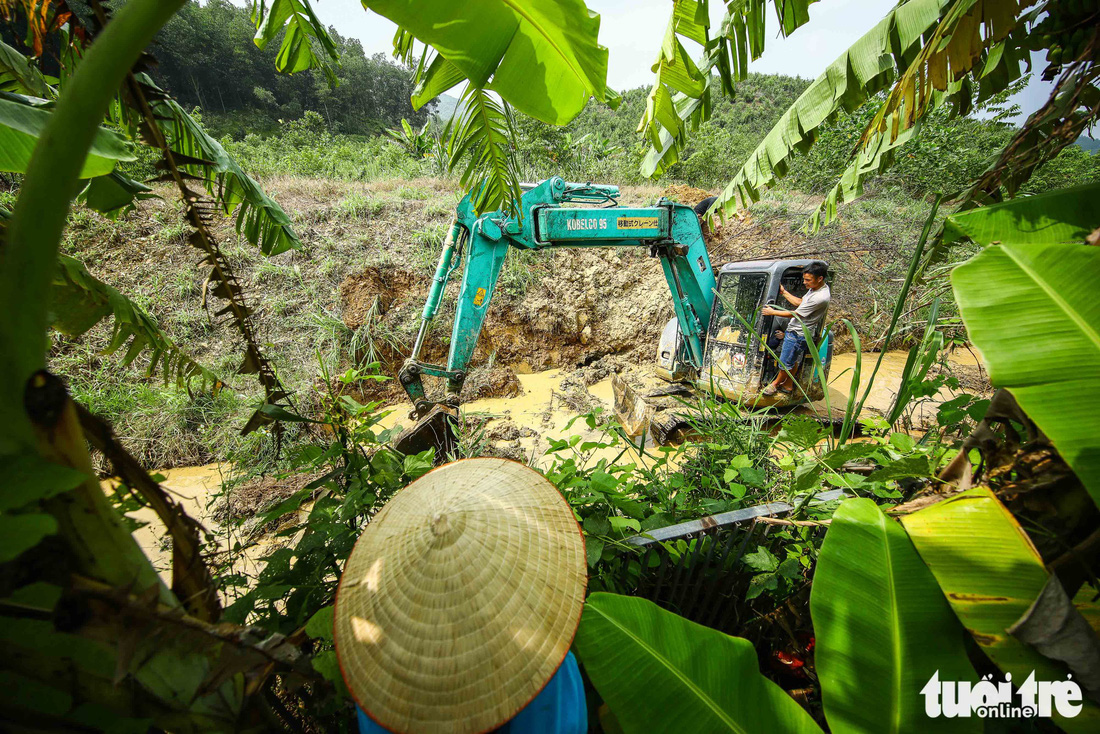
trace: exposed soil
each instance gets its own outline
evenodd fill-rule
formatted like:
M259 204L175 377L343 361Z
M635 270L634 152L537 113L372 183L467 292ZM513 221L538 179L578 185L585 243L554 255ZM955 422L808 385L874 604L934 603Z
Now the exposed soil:
M263 185L290 214L304 248L267 259L234 234L229 218L219 225L218 234L254 311L258 336L302 410L309 412L321 358L330 365L330 375L376 360L392 379L411 349L441 243L459 195L454 183L436 179L363 183L275 177ZM565 372L565 394L579 409L588 404L583 392L567 388L595 384L615 371L650 368L661 329L674 313L659 261L640 249L594 248L532 253L510 251L472 363L463 396L468 400L515 396L522 389L515 376L559 368ZM233 374L242 358L235 330L211 318L220 302L203 294L206 273L195 265L171 190L163 189L164 199L148 201L116 224L86 213L71 224L66 252L82 259L94 274L142 304L189 354L213 368L240 396L238 417L216 416L227 428L219 441L186 439L195 431L190 413L179 414L177 440L163 441L165 416L157 411L109 416L134 450L152 466L186 465L223 457L198 453L191 447L228 444L259 392L250 376ZM911 238L884 218L864 222L846 220L811 238L800 229L817 200L785 193L726 221L708 240L713 266L744 259L818 257L829 261L836 273L830 321L850 318L867 341L884 327L880 317L906 264ZM54 352L65 374L99 387L114 358L96 355L110 334L109 320L76 344L59 339ZM446 360L459 280L453 277L420 357L438 363ZM622 205L648 205L663 196L691 205L714 193L676 184L667 188L624 186L621 192ZM404 394L396 380L366 381L341 388L360 401L400 401ZM845 328L840 328L839 352L849 348ZM128 389L122 376L118 390Z

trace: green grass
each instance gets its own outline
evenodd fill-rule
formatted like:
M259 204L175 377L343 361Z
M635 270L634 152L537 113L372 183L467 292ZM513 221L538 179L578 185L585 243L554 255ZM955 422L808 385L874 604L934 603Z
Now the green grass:
M72 396L92 412L108 420L129 450L147 467L154 468L201 464L226 458L242 441L238 431L250 411L244 396L230 390L223 390L214 395L197 391L192 393L164 383L161 378L146 378L141 370L120 368L117 357L102 357L91 343L94 338L70 345L51 360L51 368L61 374L79 376L69 380Z

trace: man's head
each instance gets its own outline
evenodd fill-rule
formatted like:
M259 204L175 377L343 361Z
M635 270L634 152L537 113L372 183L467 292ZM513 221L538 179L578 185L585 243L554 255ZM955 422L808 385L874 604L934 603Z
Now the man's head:
M822 287L825 283L825 277L828 271L827 265L823 262L815 261L803 268L803 281L807 289L816 290Z

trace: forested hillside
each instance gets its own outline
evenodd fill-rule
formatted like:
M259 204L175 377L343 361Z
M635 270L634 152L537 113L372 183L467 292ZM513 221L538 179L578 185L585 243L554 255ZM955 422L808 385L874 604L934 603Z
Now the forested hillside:
M205 124L218 136L240 141L251 133L253 143L234 152L261 167L291 173L361 178L379 154L377 143L340 137L378 134L405 119L418 128L441 110L434 127L436 137L454 107L453 97L414 111L409 101L413 86L413 72L384 54L366 55L359 41L329 31L341 57L333 85L324 73L278 74L273 65L277 44L261 50L252 41L256 31L247 10L224 0L211 0L201 5L190 2L161 30L153 50L159 64L154 76L185 106L201 108ZM636 127L644 112L648 88L625 90L619 110L592 103L568 126L551 126L519 114L515 116L517 155L528 180L554 175L619 183L644 183L638 168L647 148ZM870 192L894 191L905 197L952 191L953 186L980 174L1013 134L1006 92L981 106L981 116L956 118L946 106L931 114L900 160L870 185ZM712 118L704 122L666 178L704 188L725 185L782 114L808 86L810 80L778 75L752 74L738 85L735 99L714 94ZM796 158L789 185L804 193L823 194L837 178L872 114L868 107L826 126L810 154ZM1033 193L1100 178L1100 158L1076 145L1039 171L1026 190ZM290 125L311 110L324 122L305 122L310 134L302 135L302 124ZM270 142L289 153L274 159ZM361 164L337 165L337 160L358 160Z
M213 131L240 137L246 132L274 133L280 120L298 119L308 109L319 113L333 132L353 134L375 133L406 118L422 122L430 113L430 106L414 113L409 99L413 86L411 72L382 54L366 55L359 40L343 37L333 29L329 31L339 54L340 64L334 69L336 85L332 85L323 73L309 71L294 75L278 74L273 63L278 43L261 50L252 42L256 32L247 10L223 0L210 0L204 4L188 3L159 33L152 51L160 63L154 75L185 106L200 106L216 124Z

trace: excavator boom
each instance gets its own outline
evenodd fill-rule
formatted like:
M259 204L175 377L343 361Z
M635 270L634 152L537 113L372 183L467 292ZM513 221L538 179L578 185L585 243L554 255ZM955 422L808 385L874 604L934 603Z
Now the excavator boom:
M536 250L569 247L644 247L660 259L682 335L682 347L676 356L678 374L697 375L703 364L706 333L715 296L715 280L698 217L692 208L663 199L650 207L624 207L617 205L618 186L568 183L558 177L527 187L515 212L496 211L477 216L467 196L458 205L455 219L446 239L421 317L421 324L412 353L399 372L399 380L413 402L418 418L427 415L437 403L426 396L422 378L426 375L447 379L446 404L456 404L509 248ZM463 272L446 366L421 362L420 355L430 325L436 316L447 282L460 266Z

